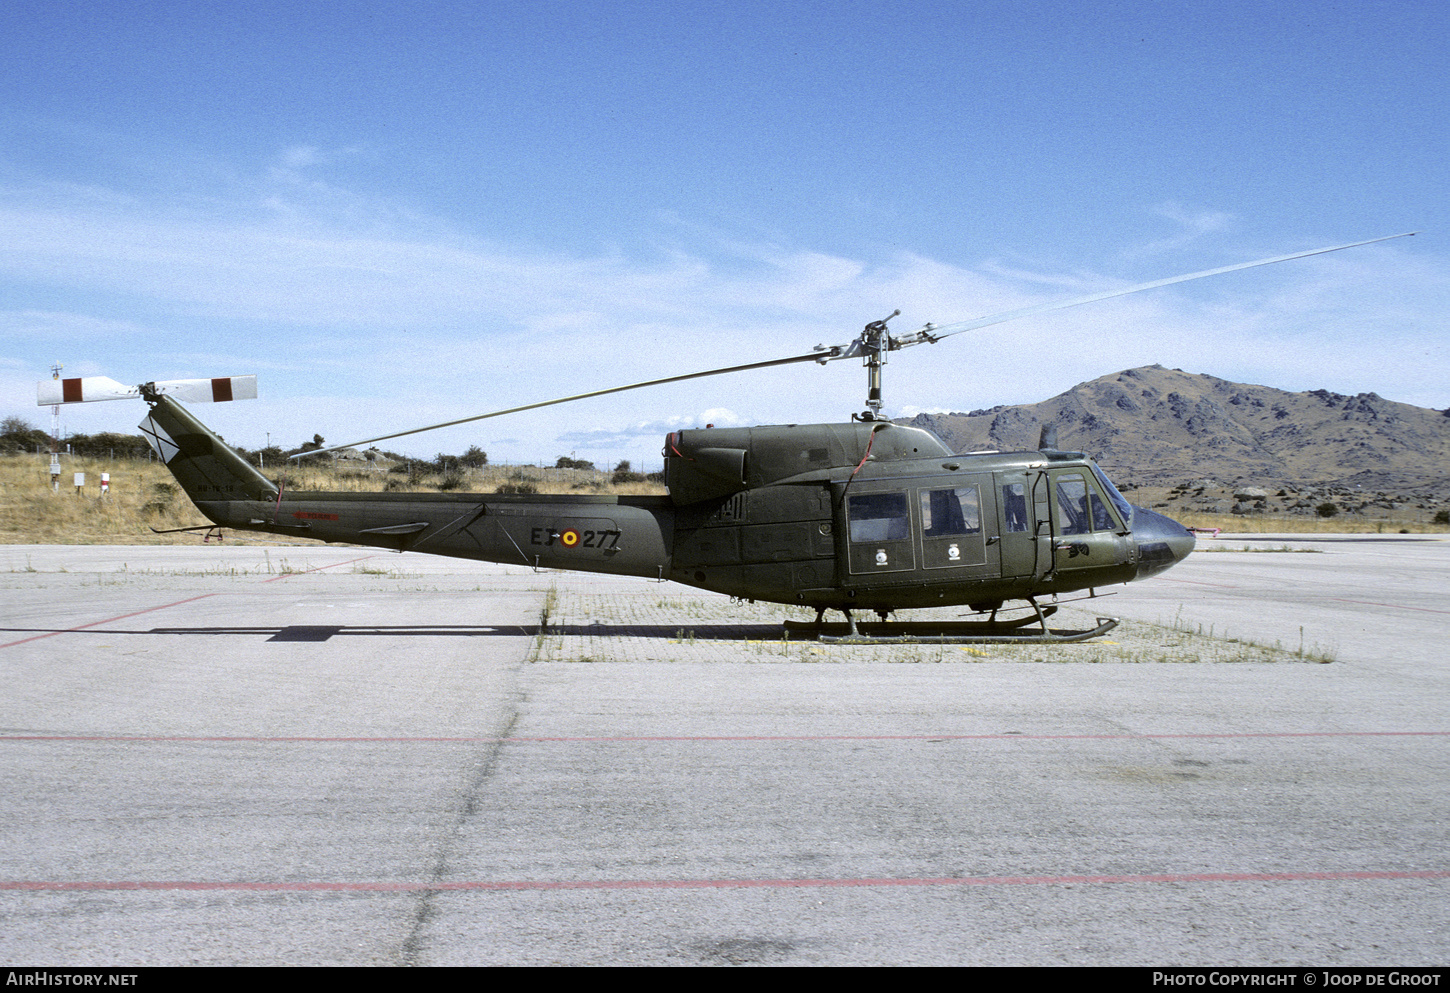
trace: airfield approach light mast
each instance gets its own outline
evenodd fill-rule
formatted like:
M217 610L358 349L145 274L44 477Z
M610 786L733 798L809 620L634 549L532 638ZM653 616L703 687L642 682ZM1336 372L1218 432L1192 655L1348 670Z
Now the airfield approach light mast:
M60 465L59 458L59 426L60 404L51 404L52 419L50 473L53 492L59 494ZM63 365L57 362L52 365L53 380L59 380Z

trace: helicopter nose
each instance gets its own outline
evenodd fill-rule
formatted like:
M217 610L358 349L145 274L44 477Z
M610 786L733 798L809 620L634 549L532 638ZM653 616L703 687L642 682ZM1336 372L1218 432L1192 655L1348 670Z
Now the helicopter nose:
M1138 548L1138 563L1136 579L1143 579L1162 572L1188 556L1194 549L1196 542L1194 535L1177 522L1163 515L1145 508L1134 506L1133 538Z

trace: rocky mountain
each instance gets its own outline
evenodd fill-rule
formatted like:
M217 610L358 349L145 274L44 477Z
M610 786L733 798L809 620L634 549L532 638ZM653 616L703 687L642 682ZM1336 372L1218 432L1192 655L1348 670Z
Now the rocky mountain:
M924 414L899 422L931 429L957 451L1035 449L1042 423L1056 423L1059 449L1090 452L1116 479L1128 484L1164 486L1201 478L1274 487L1325 484L1383 490L1438 489L1450 485L1450 413L1389 401L1373 393L1348 396L1321 390L1293 393L1153 365L1102 376L1041 403L946 414Z

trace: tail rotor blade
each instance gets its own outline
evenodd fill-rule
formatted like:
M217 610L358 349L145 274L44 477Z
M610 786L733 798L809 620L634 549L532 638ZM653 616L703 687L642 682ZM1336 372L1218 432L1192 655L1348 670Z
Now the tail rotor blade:
M44 380L37 382L38 406L134 398L140 395L139 387L128 387L108 377L92 377Z
M190 403L205 402L219 402L258 398L256 375L247 376L161 381L147 384L148 388L157 393Z
M38 405L42 406L134 398L148 393L165 395L187 402L217 402L257 398L256 375L247 376L159 381L137 386L126 386L105 376L38 381Z

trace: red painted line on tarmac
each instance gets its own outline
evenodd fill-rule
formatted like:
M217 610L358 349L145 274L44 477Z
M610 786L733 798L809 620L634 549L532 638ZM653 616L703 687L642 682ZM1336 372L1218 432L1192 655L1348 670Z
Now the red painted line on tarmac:
M510 738L429 736L247 736L0 735L0 741L209 743L285 744L290 743L378 743L463 744L630 743L876 741L1113 741L1136 740L1239 739L1374 737L1450 737L1450 731L1342 731L1338 732L1206 732L1202 733L1037 735L1015 734L817 735L747 736L743 735L683 736L514 737Z
M675 889L908 887L982 886L987 887L1098 884L1345 881L1410 880L1436 880L1450 878L1450 870L1412 870L1408 871L1355 871L1242 873L1171 873L1096 875L950 877L767 879L442 881L287 882L283 881L0 881L0 891L229 891L252 892L406 892L581 890L666 890Z
M0 649L11 647L63 634L77 632L93 627L192 602L218 595L214 593L208 593L178 601L149 608L110 618L76 626L62 630L48 632L8 643L0 644Z
M351 564L375 557L375 555L367 555L345 561L298 571L285 573L262 582L269 583L283 580L298 575L304 575L344 565Z
M208 593L186 599L141 610L60 630L47 632L11 642L0 644L0 649L11 647L63 634L72 633L147 613L166 609L218 595L214 593ZM280 575L261 582L268 583L288 578L294 575L301 575L350 564L374 557L372 554L345 561Z
M1450 610L1440 610L1429 608L1412 607L1407 605L1358 600L1345 598L1329 598L1340 602L1353 603L1357 604L1368 605L1398 609L1437 613L1442 614L1450 614Z

